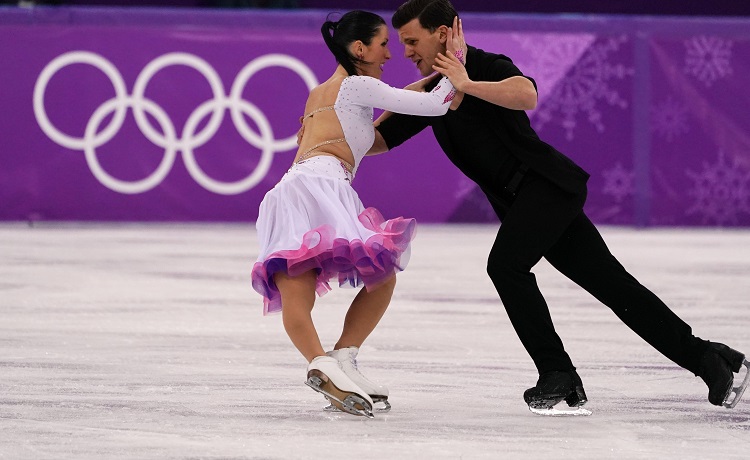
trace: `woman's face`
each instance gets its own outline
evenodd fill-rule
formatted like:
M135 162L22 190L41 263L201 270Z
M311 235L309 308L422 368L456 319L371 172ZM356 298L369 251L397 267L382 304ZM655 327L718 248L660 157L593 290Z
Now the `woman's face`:
M358 65L360 74L380 79L382 75L384 63L392 57L388 47L389 36L388 35L388 27L385 25L381 25L376 34L372 39L369 46L363 46L363 52L362 59L368 63Z

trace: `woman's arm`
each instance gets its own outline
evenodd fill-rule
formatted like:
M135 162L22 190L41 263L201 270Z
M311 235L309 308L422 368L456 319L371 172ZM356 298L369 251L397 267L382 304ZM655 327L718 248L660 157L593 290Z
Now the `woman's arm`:
M456 56L464 64L467 49L462 28L462 24L458 17L454 17L453 27L448 29L448 38L446 42L447 51L451 54ZM419 92L425 92L426 86L441 76L437 73L423 78L406 86L404 89ZM368 154L373 154L382 153L389 149L384 141L382 146L378 145L379 139L382 139L382 135L376 130L376 139L375 144ZM375 120L374 125L377 128L394 113L386 110Z
M371 147L365 155L369 156L375 155L387 152L389 149L383 137L379 131L375 128L375 139Z
M343 80L340 91L340 99L355 104L384 109L388 111L412 115L429 116L438 116L446 113L455 94L454 88L448 78L443 78L433 90L427 93L395 88L375 78L363 76L350 76Z

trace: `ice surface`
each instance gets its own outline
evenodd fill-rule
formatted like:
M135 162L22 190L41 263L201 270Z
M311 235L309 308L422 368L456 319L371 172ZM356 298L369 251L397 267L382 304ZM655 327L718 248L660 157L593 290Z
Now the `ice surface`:
M263 317L260 297L250 288L249 277L257 246L253 225L42 225L0 224L0 459L202 458L211 459L431 459L536 458L573 459L745 459L750 445L750 399L731 410L709 405L704 382L665 359L628 329L606 308L543 262L534 269L558 328L585 384L592 417L535 417L524 405L521 393L537 379L531 362L519 342L485 272L486 257L496 230L494 226L420 226L409 268L400 277L391 308L359 354L360 369L390 387L393 410L372 420L323 411L324 399L304 385L305 363L284 334L280 316ZM611 249L637 278L663 298L701 336L750 352L748 300L750 296L750 230L602 229ZM315 316L325 347L333 346L353 290L336 289L318 301Z

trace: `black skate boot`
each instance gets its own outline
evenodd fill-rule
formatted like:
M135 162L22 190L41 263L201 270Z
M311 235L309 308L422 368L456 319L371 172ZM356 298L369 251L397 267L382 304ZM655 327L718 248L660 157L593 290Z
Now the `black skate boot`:
M541 374L535 387L527 389L524 393L524 400L528 405L531 412L541 415L590 415L591 411L581 408L588 401L580 378L575 371L550 371ZM554 407L564 400L570 409Z
M711 404L729 408L733 408L739 401L750 380L750 373L746 373L744 380L739 386L733 387L734 373L738 373L744 365L750 372L750 365L743 354L723 344L709 342L708 347L701 359L699 375L709 388L708 399ZM734 393L734 398L730 397Z

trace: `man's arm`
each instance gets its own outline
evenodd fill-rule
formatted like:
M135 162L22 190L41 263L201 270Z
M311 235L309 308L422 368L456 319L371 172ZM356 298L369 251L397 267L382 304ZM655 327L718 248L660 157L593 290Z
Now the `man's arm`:
M375 140L368 154L377 154L389 151L400 145L426 128L435 117L429 117L409 115L394 113L384 120L378 120L382 122L375 128Z
M448 77L456 90L468 94L496 105L515 110L531 110L535 108L537 103L537 93L532 81L523 76L514 76L498 81L473 81L469 78L464 66L456 63L439 53L436 59L436 64L432 67L441 74Z
M458 90L478 98L500 106L515 110L531 110L536 108L537 102L537 92L530 80L522 76L514 76L498 82L473 81L469 80Z

